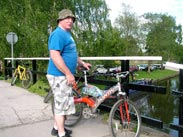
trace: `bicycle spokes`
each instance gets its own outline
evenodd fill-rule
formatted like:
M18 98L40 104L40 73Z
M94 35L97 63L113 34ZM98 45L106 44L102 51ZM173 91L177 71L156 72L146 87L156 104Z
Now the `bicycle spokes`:
M112 134L112 136L117 137L122 137L120 136L127 137L138 137L140 133L141 121L141 119L138 110L137 110L135 105L130 101L128 99L128 102L123 100L119 100L113 107L110 113L109 121L110 127Z
M28 88L32 83L32 75L31 71L26 71L25 74L25 80L22 80L22 85L24 88Z

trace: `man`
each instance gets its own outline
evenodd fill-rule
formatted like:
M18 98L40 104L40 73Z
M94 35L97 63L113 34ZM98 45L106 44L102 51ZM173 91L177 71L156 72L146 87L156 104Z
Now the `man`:
M72 94L72 86L75 82L75 78L73 75L75 72L77 65L81 65L88 69L91 65L91 64L83 62L78 55L76 48L76 45L73 38L72 37L70 32L76 19L74 15L71 11L67 9L63 9L63 10L59 12L59 16L57 20L58 26L50 35L48 42L48 46L50 57L47 73L47 78L52 89L53 90L55 107L54 110L54 119L55 121L54 126L51 133L53 135L57 135L57 137L72 137L69 135L73 132L72 131L65 128L64 127L65 116L68 115L72 114L75 112L75 108L73 99Z

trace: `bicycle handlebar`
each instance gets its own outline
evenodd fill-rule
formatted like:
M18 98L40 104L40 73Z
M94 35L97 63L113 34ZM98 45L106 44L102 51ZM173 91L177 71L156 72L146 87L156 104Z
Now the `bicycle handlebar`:
M117 77L121 78L119 77L124 78L125 78L129 75L129 71L126 71L122 72L114 73L110 73L102 74L105 76Z
M121 78L125 78L131 73L128 71L123 71L125 72L111 73L100 74L98 73L92 73L92 76L96 76L100 75L105 76L116 77ZM88 72L89 70L86 68L82 66L78 67L78 70L82 71L84 74L84 72Z
M29 66L30 64L31 63L25 62L24 62L21 60L17 60L17 63L20 65Z
M84 71L88 72L89 70L86 68L82 66L78 66L77 69L80 71L84 72ZM91 68L90 66L89 68Z

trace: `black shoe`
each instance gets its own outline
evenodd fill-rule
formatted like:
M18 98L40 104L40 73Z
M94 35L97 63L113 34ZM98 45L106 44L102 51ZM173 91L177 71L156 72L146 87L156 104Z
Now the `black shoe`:
M65 136L60 136L63 137L72 137L68 134L63 135ZM59 137L58 133L57 136L58 137Z
M56 136L58 135L58 129L57 131L54 127L51 132L51 135Z
M71 130L64 128L64 129L67 135L68 133L68 135L72 134L72 130Z
M56 136L58 133L58 129L57 131L54 127L51 132L51 135ZM64 127L66 134L70 135L72 132L73 131L65 128Z

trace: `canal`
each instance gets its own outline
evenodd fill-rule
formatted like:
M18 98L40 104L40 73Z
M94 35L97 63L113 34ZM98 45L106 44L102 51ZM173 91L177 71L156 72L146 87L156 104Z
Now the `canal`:
M179 96L176 95L171 92L174 90L179 89L179 77L175 77L165 81L162 81L158 83L155 84L157 85L166 87L166 94L149 93L145 92L141 92L141 90L137 95L136 93L135 101L136 103L139 107L141 114L141 115L155 119L159 120L163 122L163 128L159 130L162 130L174 137L179 137L178 133L179 132L170 128L169 127L171 123L172 123L177 125L179 121Z

